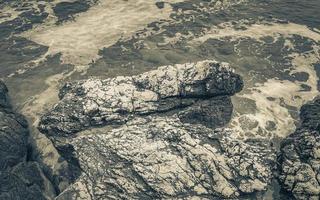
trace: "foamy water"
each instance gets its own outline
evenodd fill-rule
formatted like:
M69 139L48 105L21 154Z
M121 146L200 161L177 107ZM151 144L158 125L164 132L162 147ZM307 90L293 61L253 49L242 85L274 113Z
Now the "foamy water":
M59 53L63 54L61 58L64 63L79 65L86 65L96 60L100 57L98 54L100 49L110 46L119 40L130 37L137 31L146 27L146 25L154 21L164 20L168 20L172 10L171 4L166 4L163 9L157 8L154 1L137 0L133 1L105 0L101 0L98 4L89 9L87 12L79 14L75 19L75 21L67 22L61 25L41 25L30 31L23 33L22 36L42 45L49 46L49 54L52 55ZM184 0L169 0L168 3L176 3Z
M295 124L296 120L290 113L290 110L285 106L291 106L299 110L302 105L311 100L319 94L317 87L317 82L318 78L313 65L320 61L319 50L319 46L314 45L312 50L301 53L293 53L287 56L292 58L291 64L294 68L290 69L290 74L301 72L305 72L310 76L306 82L283 80L276 78L269 79L263 83L257 83L252 87L246 87L247 91L236 95L241 98L246 98L254 101L258 110L255 113L241 114L236 110L233 118L229 126L239 133L240 137L247 137L250 131L250 137L254 136L272 138L275 136L284 137L293 132L296 128ZM191 40L190 44L194 45L203 43L209 39L221 39L229 37L232 41L236 41L242 38L251 38L261 42L263 37L271 36L276 41L279 37L286 38L291 38L295 35L310 39L316 42L320 42L320 34L304 25L292 23L267 23L259 23L247 26L245 30L238 30L232 27L228 22L212 28L202 36ZM286 39L285 46L292 50L296 49L294 45L290 40ZM302 91L301 83L310 86L310 91ZM268 130L268 122L276 124L275 130ZM257 124L256 127L250 130L247 127L248 123ZM266 99L268 96L275 100ZM234 103L240 103L234 100Z

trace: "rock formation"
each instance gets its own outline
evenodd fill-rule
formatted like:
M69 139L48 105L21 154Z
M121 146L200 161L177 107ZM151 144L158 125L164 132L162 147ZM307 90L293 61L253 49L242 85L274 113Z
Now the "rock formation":
M128 77L119 76L119 77L102 80L98 79L92 79L65 84L60 93L61 102L54 107L54 109L42 117L39 127L44 132L50 136L66 136L83 130L87 127L94 126L116 124L124 124L128 121L136 116L174 112L180 112L181 117L185 119L190 117L185 110L194 105L194 109L200 111L202 115L192 119L201 123L207 122L211 126L224 124L221 120L227 121L230 117L232 110L229 109L226 113L217 111L214 115L210 112L211 104L215 104L214 97L218 97L225 96L225 103L232 106L228 96L232 95L241 90L243 85L242 79L230 69L226 63L220 63L213 61L204 61L202 62L160 67L159 69L136 76ZM222 119L219 115L226 115L227 119ZM204 112L199 110L204 108ZM204 122L201 119L205 118Z
M214 131L202 125L183 124L178 119L162 117L148 117L135 119L125 126L113 129L100 128L83 132L70 143L74 148L76 156L79 161L82 174L77 181L61 194L57 199L114 199L160 199L200 197L235 198L244 193L249 193L264 190L272 177L270 165L274 158L272 153L267 146L268 142L258 141L250 141L242 142L232 137L232 132L225 130L218 130Z
M49 180L47 179L38 163L28 159L29 155L28 149L29 151L28 137L29 135L27 122L24 117L14 112L12 109L7 95L8 91L4 83L0 81L0 200L18 200L51 199L56 195L55 191Z
M287 137L282 143L280 161L280 179L284 187L284 189L291 193L297 199L319 199L320 193L320 137L319 133L320 129L320 99L317 99L312 102L308 103L302 107L300 112L301 124L299 128L292 134Z
M41 118L39 129L51 139L61 154L73 167L79 175L75 182L59 195L56 199L132 199L189 198L193 197L210 198L236 198L242 195L258 192L265 190L272 177L272 171L275 155L268 141L258 140L238 140L231 130L221 128L229 121L232 114L232 105L230 96L241 90L243 85L241 77L233 72L227 63L221 63L214 61L203 61L196 63L180 64L172 66L165 66L137 76L105 79L91 79L68 83L59 91L61 100L54 108Z

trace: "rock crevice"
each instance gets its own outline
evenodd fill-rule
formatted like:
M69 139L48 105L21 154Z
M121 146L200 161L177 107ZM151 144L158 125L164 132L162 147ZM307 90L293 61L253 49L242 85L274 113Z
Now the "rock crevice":
M8 94L8 90L4 83L0 80L0 200L15 200L19 199L32 200L37 199L42 200L51 199L56 196L56 192L53 186L43 171L41 165L35 161L29 160L29 150L31 147L28 141L29 134L27 122L22 115L14 112L10 104Z
M300 127L297 130L282 141L281 150L279 159L280 179L284 189L291 194L297 199L319 199L320 193L320 121L320 99L317 99L302 106L300 113L301 123Z

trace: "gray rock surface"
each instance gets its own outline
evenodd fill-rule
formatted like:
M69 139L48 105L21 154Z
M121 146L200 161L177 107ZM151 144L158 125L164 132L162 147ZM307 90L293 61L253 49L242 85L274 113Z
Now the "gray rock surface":
M5 108L10 107L10 105L8 101L8 94L7 96L8 90L5 84L1 81L0 82L0 104L1 108Z
M284 189L291 193L296 199L319 199L320 195L320 137L319 133L320 129L320 99L315 100L315 101L308 103L301 108L300 116L301 120L301 126L292 134L287 137L282 143L280 161L280 180L284 187Z
M52 199L56 194L53 187L42 171L40 165L36 162L28 160L28 152L29 148L28 138L29 134L28 129L28 125L24 117L14 112L10 105L8 97L8 91L4 83L0 80L0 200L17 200Z
M61 100L54 108L41 118L39 129L49 137L61 154L80 175L75 182L59 195L56 199L147 199L206 198L210 199L237 198L243 195L264 191L271 180L275 155L268 141L260 140L238 140L232 130L220 128L230 120L232 113L232 105L230 96L241 90L243 86L242 78L233 72L227 63L208 61L160 67L155 70L131 77L118 77L110 79L90 79L66 84L60 91Z
M196 63L181 64L161 67L156 70L150 71L137 76L127 77L121 76L104 80L96 79L90 79L66 84L59 93L61 100L52 110L42 117L39 126L40 130L50 136L64 136L78 132L92 126L96 126L114 124L123 124L136 116L165 113L171 111L181 112L181 117L185 119L190 117L183 108L191 107L192 105L196 106L195 111L202 108L207 111L202 112L203 117L198 119L192 119L200 123L217 121L216 124L206 123L212 126L224 124L215 118L214 115L231 115L232 109L226 112L226 114L220 112L214 113L210 113L211 102L213 97L221 96L225 96L226 100L225 104L232 106L228 96L232 95L241 90L244 85L240 76L234 73L227 63L220 63L208 60ZM208 100L203 103L198 100ZM203 122L202 118L207 118Z
M293 195L297 199L319 199L320 195L320 137L319 133L320 129L320 99L315 100L315 101L308 103L302 107L300 112L301 126L292 134L282 141L281 153L279 161L280 175L280 180L283 185L283 188Z
M77 181L61 194L57 199L171 199L184 198L188 199L197 197L210 199L237 198L242 194L246 194L264 190L272 177L272 163L274 159L274 154L270 149L267 141L241 141L233 138L231 130L213 130L202 125L183 124L179 119L161 117L149 117L145 118L137 118L125 125L115 129L100 128L82 132L78 137L70 140L80 164L82 174Z

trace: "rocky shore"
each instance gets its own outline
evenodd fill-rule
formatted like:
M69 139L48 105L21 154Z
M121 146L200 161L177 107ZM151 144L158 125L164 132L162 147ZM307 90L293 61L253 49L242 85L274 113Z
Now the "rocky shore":
M253 138L239 138L235 130L226 127L231 118L233 109L231 97L243 88L243 79L226 63L222 63L212 60L205 60L200 62L163 66L155 70L134 76L123 76L106 79L93 78L66 83L61 89L59 95L60 101L42 117L38 129L49 138L61 156L62 161L68 161L63 171L56 171L53 176L48 167L32 159L32 147L28 141L29 133L28 126L24 117L14 112L9 102L8 91L4 83L0 82L0 199L55 199L59 200L80 199L231 199L262 198L274 180L278 179L283 192L287 194L293 199L318 199L320 193L319 176L319 158L320 98L303 106L300 113L301 123L297 130L282 141L278 155L270 140Z
M319 199L320 193L320 152L320 137L319 133L320 129L320 99L317 99L312 102L306 104L302 107L300 112L301 124L299 128L292 134L287 137L282 143L280 161L280 179L285 189L297 199Z
M30 159L31 146L28 141L29 132L28 129L28 124L24 117L14 112L10 104L8 94L7 88L1 80L0 83L0 200L17 200L52 199L56 196L56 192L52 184L43 172L40 164Z
M199 197L204 198L235 198L265 191L272 178L272 170L275 159L275 154L268 141L262 140L239 140L234 136L233 131L222 127L230 120L232 113L232 104L229 97L242 90L243 82L240 76L234 73L227 63L206 60L199 62L160 67L156 70L150 71L137 76L106 79L91 79L68 83L60 90L60 101L54 108L41 118L39 129L49 137L61 154L69 163L79 176L74 183L57 197L57 199L119 199L147 198L158 199Z

